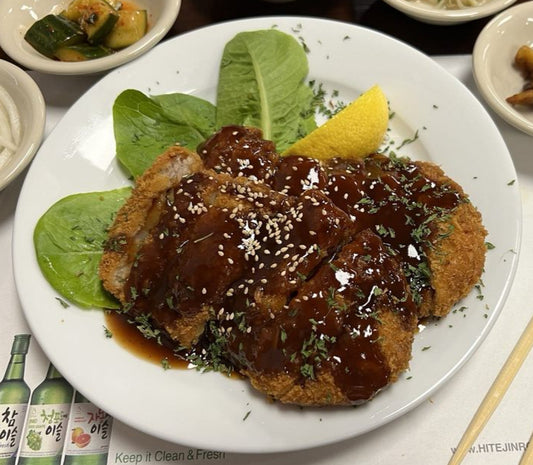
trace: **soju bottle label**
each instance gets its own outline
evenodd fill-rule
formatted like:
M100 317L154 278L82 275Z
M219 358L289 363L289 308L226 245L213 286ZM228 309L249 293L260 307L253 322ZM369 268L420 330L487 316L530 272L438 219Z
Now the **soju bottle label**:
M65 451L66 455L83 455L107 453L109 446L112 424L112 417L91 403L74 403L72 407L70 418L69 434Z
M9 458L16 454L22 433L27 408L27 404L0 404L0 459Z
M27 419L25 432L21 442L21 446L20 457L47 457L54 456L61 453L64 442L70 408L70 404L50 404L46 405L30 405Z

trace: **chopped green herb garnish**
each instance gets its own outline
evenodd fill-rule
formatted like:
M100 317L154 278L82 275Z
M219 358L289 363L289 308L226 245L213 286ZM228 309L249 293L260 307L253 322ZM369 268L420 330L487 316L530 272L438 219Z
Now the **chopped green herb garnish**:
M68 308L70 306L69 303L62 299L58 297L55 297L56 300L60 303L63 308Z

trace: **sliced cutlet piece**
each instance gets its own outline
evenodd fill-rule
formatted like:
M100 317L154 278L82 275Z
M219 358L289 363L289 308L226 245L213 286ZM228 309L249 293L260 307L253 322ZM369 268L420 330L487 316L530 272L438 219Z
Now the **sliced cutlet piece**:
M281 402L302 405L325 405L358 404L367 400L396 379L401 372L407 368L411 355L412 342L417 323L416 309L411 299L409 289L399 263L389 254L378 236L368 230L362 232L322 264L309 279L303 281L297 291L287 303L285 310L271 317L268 305L258 305L253 312L244 312L245 322L239 317L225 323L229 350L234 361L256 389Z
M124 287L132 266L135 261L139 249L160 213L161 205L154 201L171 187L179 183L182 178L202 169L204 165L198 155L180 146L173 146L160 156L148 170L141 176L137 180L136 186L127 202L118 212L114 222L109 231L108 238L100 265L99 273L105 288L117 298L120 302L125 303L125 296Z
M222 305L223 311L219 311L218 316L220 320L236 320L243 330L249 315L258 315L266 320L272 320L286 313L289 301L307 279L314 274L319 267L345 245L353 237L353 227L346 214L334 206L328 198L320 192L316 191L299 197L283 196L279 202L271 199L271 212L240 214L239 221L243 226L243 231L248 231L241 243L247 251L247 259L252 265L248 274L235 281L226 294L226 298Z
M467 295L479 280L483 270L486 250L484 240L487 233L483 225L480 213L472 204L460 185L445 175L442 169L433 163L414 161L375 154L361 160L332 160L328 165L328 182L326 193L338 207L345 211L361 229L370 228L378 234L389 248L396 253L403 266L421 317L432 316L442 317L448 313L454 304Z

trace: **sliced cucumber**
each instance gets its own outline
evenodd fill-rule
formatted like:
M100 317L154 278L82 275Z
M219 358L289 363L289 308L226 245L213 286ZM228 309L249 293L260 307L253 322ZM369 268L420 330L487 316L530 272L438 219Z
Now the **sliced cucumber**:
M94 44L101 43L105 38L113 29L119 18L118 12L105 0L73 0L62 14L62 15L71 20L79 23L82 30L86 32L88 42Z
M119 19L112 30L105 39L104 44L113 49L120 49L131 45L139 40L146 34L148 25L146 10L118 10Z
M54 58L56 50L62 47L83 43L86 39L86 35L77 23L63 17L50 14L35 22L30 28L29 28L24 37L29 44L39 52L50 58Z
M108 48L101 45L78 44L59 48L55 53L55 55L60 61L71 62L76 62L105 57L113 53L113 51Z

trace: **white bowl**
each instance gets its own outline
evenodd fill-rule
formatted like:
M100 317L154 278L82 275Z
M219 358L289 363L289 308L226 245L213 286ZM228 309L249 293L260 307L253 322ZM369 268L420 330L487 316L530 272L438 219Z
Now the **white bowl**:
M38 86L28 74L18 67L4 60L0 60L0 86L9 94L17 108L21 124L21 140L16 151L0 166L0 191L4 188L19 175L30 162L34 156L41 143L44 131L46 115L44 98Z
M491 108L500 116L510 124L528 134L533 136L533 106L511 106L505 99L521 90L524 84L524 80L520 72L513 65L515 53L521 45L533 46L533 2L527 2L509 9L503 12L488 23L478 37L473 50L473 73L476 84L481 94Z
M425 2L424 0L383 0L388 4L398 10L415 19L426 23L440 25L450 25L463 23L489 16L495 14L516 2L516 0L488 0L483 5L468 7L457 9L443 9Z
M148 10L149 29L146 35L134 44L107 57L81 62L62 62L50 59L40 54L24 40L24 35L28 28L37 20L50 13L58 14L71 0L26 0L22 2L18 0L0 0L0 47L15 61L28 68L52 74L75 75L97 73L116 67L137 57L153 47L162 39L174 23L180 8L181 0L134 0L137 7Z

